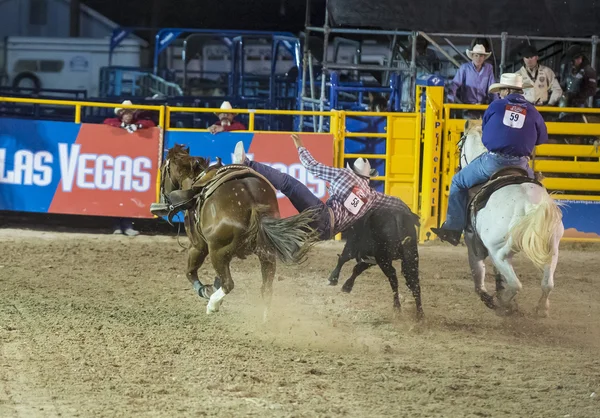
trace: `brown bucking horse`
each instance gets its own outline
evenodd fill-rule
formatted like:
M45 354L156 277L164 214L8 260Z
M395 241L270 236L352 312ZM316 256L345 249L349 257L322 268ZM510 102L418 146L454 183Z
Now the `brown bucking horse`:
M230 263L234 256L243 259L254 252L259 258L263 278L261 291L265 306L265 319L272 297L272 285L275 274L277 258L286 263L297 263L302 262L311 246L318 241L318 233L311 227L316 215L314 210L306 210L299 214L281 219L275 190L265 178L248 167L236 165L222 165L220 160L210 167L209 161L200 157L189 156L189 149L176 144L168 152L161 166L161 197L166 203L153 204L151 210L155 215L171 217L180 210L186 210L184 221L186 232L191 243L188 256L187 277L200 296L208 299L207 314L218 311L224 296L232 291L234 286L230 270ZM208 254L222 285L217 289L203 285L198 278L198 271Z

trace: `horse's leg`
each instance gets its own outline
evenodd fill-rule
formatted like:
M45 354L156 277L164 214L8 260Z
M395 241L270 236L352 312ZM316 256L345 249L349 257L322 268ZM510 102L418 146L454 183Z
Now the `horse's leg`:
M496 292L498 292L503 291L505 287L504 284L504 280L502 276L495 265L494 266L494 275L496 287Z
M271 254L261 250L258 255L261 266L262 277L263 281L261 289L261 293L264 304L263 322L267 321L268 312L271 305L273 289L273 282L276 271L276 259L274 254Z
M342 268L345 263L352 259L352 243L346 242L342 254L338 256L338 261L336 266L329 276L329 285L334 286L338 284L339 276Z
M198 275L198 271L204 262L206 257L209 253L207 244L202 240L198 247L191 246L188 252L188 262L186 274L194 289L201 298L209 299L212 293L210 286L203 285L199 280Z
M505 278L506 284L506 288L497 293L496 296L501 306L507 310L507 313L512 313L516 308L516 303L514 299L518 292L522 289L522 285L517 276L511 264L510 249L503 247L494 251L490 250L490 256L492 259L500 274Z
M472 276L474 283L475 291L487 307L494 310L496 307L493 297L487 291L485 284L485 257L477 255L473 247L474 245L470 239L465 239L468 250L468 258Z
M419 276L419 259L418 248L416 239L416 235L410 237L410 239L402 244L401 252L402 274L404 275L407 286L412 293L415 300L416 308L416 316L417 320L421 320L424 316L421 297L421 292Z
M372 266L372 264L362 261L354 266L352 274L350 278L346 281L342 287L342 291L346 293L350 293L352 291L356 278L363 272Z
M544 317L549 316L549 295L554 286L554 275L558 260L560 236L555 238L553 244L553 250L552 259L550 263L544 267L543 279L541 284L542 290L542 295L538 303L536 310L537 315Z
M221 287L212 294L207 305L207 315L218 311L224 297L233 290L234 286L230 271L230 263L232 259L232 252L229 246L219 248L209 248L212 264L216 271L218 276L221 280Z

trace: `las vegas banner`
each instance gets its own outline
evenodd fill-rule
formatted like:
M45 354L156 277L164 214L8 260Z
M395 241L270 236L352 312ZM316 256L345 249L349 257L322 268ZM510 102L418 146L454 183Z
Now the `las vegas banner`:
M141 130L131 134L122 129L100 124L79 124L64 122L11 119L1 118L0 123L0 210L140 218L153 218L148 208L156 199L156 181L158 168L160 135L158 128Z
M207 132L187 131L166 132L164 149L161 149L159 128L139 130L132 134L122 129L100 124L78 124L67 122L43 121L1 118L0 123L0 210L138 218L152 218L149 207L157 198L157 179L160 156L176 143L190 146L190 154L215 160L219 157L229 165L236 142L243 141L249 157L291 175L307 186L322 201L328 198L326 183L309 173L301 164L289 134L236 132L213 135ZM333 164L333 136L329 134L301 134L304 142L315 158L329 165ZM298 213L283 194L277 193L281 217L286 217Z

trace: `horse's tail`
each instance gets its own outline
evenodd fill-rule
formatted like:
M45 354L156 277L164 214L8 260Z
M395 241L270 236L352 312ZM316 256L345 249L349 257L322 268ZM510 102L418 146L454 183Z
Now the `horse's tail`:
M509 234L512 243L511 250L516 252L521 251L533 262L535 266L541 269L551 261L553 254L553 239L558 227L562 221L562 212L560 209L561 203L555 201L545 190L542 194L542 200L510 229Z
M257 234L258 245L266 246L269 250L274 251L282 262L287 263L298 263L304 261L305 258L312 245L319 241L319 233L309 225L316 221L320 211L317 209L308 209L296 215L285 218L275 218L270 215L270 207L263 205L252 207L251 223L249 231L255 230Z

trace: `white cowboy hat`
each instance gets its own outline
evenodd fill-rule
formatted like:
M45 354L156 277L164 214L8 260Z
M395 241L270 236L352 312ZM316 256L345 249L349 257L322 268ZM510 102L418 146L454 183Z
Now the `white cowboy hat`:
M377 170L371 168L368 160L363 158L357 158L351 167L349 163L347 163L347 168L353 170L357 174L364 177L377 177L379 174Z
M523 80L521 75L517 73L505 73L501 75L499 83L494 83L489 87L488 92L491 93L495 93L504 88L515 89L520 90L535 87L528 80L524 85Z
M491 52L487 52L485 48L482 44L476 44L473 48L473 50L466 49L466 53L469 59L472 59L472 54L476 53L478 54L485 55L486 60L491 54Z
M122 105L131 105L133 104L130 100L126 100L122 102ZM117 115L124 109L122 108L115 108L114 113Z
M226 111L230 111L228 112L215 112L215 114L226 113L234 113L236 112L231 112L233 109L229 101L224 101L220 107L221 110Z

